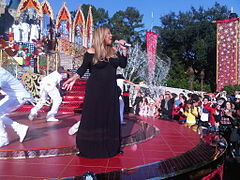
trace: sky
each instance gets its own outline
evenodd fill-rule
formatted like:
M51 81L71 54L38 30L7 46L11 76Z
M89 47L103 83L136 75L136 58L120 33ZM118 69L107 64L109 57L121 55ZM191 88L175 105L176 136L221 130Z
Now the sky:
M108 11L110 17L116 12L120 10L125 11L127 7L135 7L143 16L144 29L151 29L152 25L155 26L159 26L160 22L159 18L171 12L175 12L177 13L180 11L184 12L189 11L191 7L198 8L201 6L205 9L210 8L217 2L222 5L226 5L230 10L232 6L234 12L240 16L240 0L52 0L48 0L52 6L55 16L56 16L62 5L64 1L65 1L69 11L77 10L78 6L84 4L90 4L98 8L103 8ZM44 0L39 0L40 3Z

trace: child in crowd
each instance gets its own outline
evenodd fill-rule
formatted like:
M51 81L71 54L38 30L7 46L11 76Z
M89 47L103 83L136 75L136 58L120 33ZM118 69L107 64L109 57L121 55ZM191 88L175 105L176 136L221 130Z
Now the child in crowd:
M148 116L151 117L155 117L156 108L154 103L152 102L149 103L148 112Z
M143 101L140 102L140 110L139 115L142 116L147 116L148 114L149 106L148 108L149 102L148 104L148 99L146 96L143 100Z
M140 104L142 103L143 99L142 95L141 94L140 89L137 93L137 95L134 102L132 106L134 107L134 114L139 115L141 114L139 114L140 112Z
M187 100L186 105L184 112L184 113L186 117L186 127L192 128L193 130L197 130L195 129L196 127L195 128L196 123L196 119L198 116L198 111L196 107L194 106L192 101L191 100Z

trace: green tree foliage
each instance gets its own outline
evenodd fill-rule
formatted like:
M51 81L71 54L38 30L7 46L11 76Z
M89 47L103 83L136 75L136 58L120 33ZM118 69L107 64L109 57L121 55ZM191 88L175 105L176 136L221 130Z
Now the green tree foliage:
M184 12L180 12L176 14L172 12L164 16L160 17L161 25L160 27L154 27L155 32L159 33L158 46L162 46L159 49L169 57L172 59L171 68L167 84L174 87L189 88L189 85L184 81L189 76L183 75L179 75L185 73L189 67L193 68L195 73L195 77L194 82L200 81L200 73L203 69L205 73L204 83L212 85L211 89L214 90L215 86L216 58L216 25L213 21L225 19L228 17L229 13L226 6L222 6L217 2L213 7L206 10L204 10L201 6L198 10L192 7L190 11Z
M169 75L167 83L167 86L172 87L176 87L186 89L187 86L188 88L188 75L186 71L185 72L185 68L184 65L179 62L173 61L174 62L171 62L175 64L171 64L171 69L170 67ZM177 85L179 86L176 86Z
M225 87L221 90L223 91L226 91L228 95L234 95L235 90L236 91L239 91L240 87L240 85L228 85L224 86Z
M137 9L133 7L129 7L124 11L119 11L114 14L110 19L110 23L113 35L115 39L124 39L129 42L141 42L142 40L143 34L142 36L143 30L141 29L145 26L142 23L142 19L143 17Z

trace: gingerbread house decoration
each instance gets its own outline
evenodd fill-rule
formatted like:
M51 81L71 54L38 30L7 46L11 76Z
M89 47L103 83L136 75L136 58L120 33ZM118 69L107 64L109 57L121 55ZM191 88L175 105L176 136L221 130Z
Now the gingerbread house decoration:
M92 43L92 39L93 27L93 21L92 12L91 8L92 8L90 5L87 18L86 27L87 41L87 47L88 47L90 48Z
M56 23L56 31L58 31L58 29L59 29L61 25L61 21L66 21L66 28L68 32L69 37L68 38L69 41L71 41L72 37L71 39L72 29L72 24L71 15L66 5L66 2L64 2L57 16Z
M18 7L16 15L16 19L18 19L23 11L24 11L29 8L32 8L36 10L37 14L41 20L43 16L43 14L42 10L41 5L38 0L21 0L21 1Z
M76 35L77 28L81 28L78 30L80 31L79 35L81 36L82 40L82 44L85 48L86 46L86 39L85 41L86 37L85 23L85 19L83 13L81 9L81 6L79 6L73 22L72 37L72 41L73 43Z
M53 22L54 19L54 14L51 6L49 2L47 1L49 0L44 0L41 4L43 14L45 14L49 15L49 16Z

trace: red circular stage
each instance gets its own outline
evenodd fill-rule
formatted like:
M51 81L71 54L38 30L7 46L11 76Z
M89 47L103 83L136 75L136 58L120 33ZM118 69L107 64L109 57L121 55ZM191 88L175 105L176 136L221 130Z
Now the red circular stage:
M143 177L141 174L143 168L145 173L149 173L155 170L147 168L149 166L156 165L160 167L158 163L173 159L177 157L183 157L177 164L173 165L165 163L163 169L176 168L180 168L184 161L195 162L194 158L186 159L185 154L196 149L197 146L200 147L200 153L215 153L206 148L202 143L199 135L190 129L174 121L168 121L132 115L124 116L127 124L122 126L122 132L124 148L124 153L111 158L101 159L88 159L74 155L77 151L75 147L75 135L72 136L68 135L68 129L81 118L79 114L62 114L56 115L60 122L46 122L45 117L45 113L43 113L35 120L31 121L26 118L28 114L16 112L10 116L19 122L30 126L30 128L24 142L19 144L18 137L15 132L7 128L10 139L10 144L0 149L0 179L44 179L80 176L87 171L91 171L97 174L111 174L110 177L121 175Z

